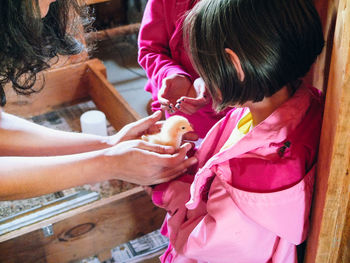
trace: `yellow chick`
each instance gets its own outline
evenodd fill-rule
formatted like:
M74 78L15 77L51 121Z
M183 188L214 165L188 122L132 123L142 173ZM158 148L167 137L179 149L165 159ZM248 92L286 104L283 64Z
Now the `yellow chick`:
M188 120L184 117L176 115L174 115L165 120L160 132L155 134L147 135L142 135L142 140L157 144L172 146L177 149L180 147L183 135L188 132L193 131L193 129L190 124Z

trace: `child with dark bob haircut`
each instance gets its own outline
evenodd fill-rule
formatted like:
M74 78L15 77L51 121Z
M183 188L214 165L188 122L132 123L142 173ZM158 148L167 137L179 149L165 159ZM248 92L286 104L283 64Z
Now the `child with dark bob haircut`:
M170 243L167 251L161 258L163 262L208 262L212 263L239 262L297 262L297 246L307 239L309 217L323 109L323 97L315 88L307 86L302 80L322 50L324 43L321 22L312 0L202 0L194 7L185 20L185 36L192 61L209 90L217 110L235 107L210 130L196 154L199 161L192 174L186 174L169 183L158 185L153 188L152 196L154 203L168 211L161 233L169 237Z

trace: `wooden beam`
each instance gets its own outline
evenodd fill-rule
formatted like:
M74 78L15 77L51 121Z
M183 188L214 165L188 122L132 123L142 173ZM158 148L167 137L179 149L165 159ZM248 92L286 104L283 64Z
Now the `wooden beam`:
M140 23L135 23L133 24L125 25L98 31L89 33L86 38L86 42L109 40L117 37L122 36L133 34L137 34L139 31L140 27Z
M83 77L86 73L87 67L86 61L81 63L71 64L61 68L50 69L38 76L38 80L34 87L35 90L40 90L39 92L33 93L30 95L18 95L10 86L6 86L6 93L7 103L4 108L4 110L10 113L24 117L30 117L42 114L67 103L71 103L77 100L87 99L89 96L85 84L81 82L84 81Z
M326 93L328 82L332 54L334 37L335 25L337 17L337 13L339 2L339 0L319 0L314 2L318 11L323 25L323 29L325 40L325 45L322 54L318 57L316 62L313 68L311 79L314 86Z
M107 118L116 130L120 129L127 124L136 120L141 119L139 115L126 101L108 81L98 68L102 66L98 63L103 64L99 61L96 60L88 62L89 69L85 77L85 83L88 83L88 91L90 96L98 108L105 113Z
M335 24L333 43L327 89L325 109L322 129L313 207L312 212L311 229L308 241L305 259L306 263L326 263L349 262L350 246L349 248L350 224L350 178L349 174L350 168L350 124L349 120L350 112L350 6L347 6L348 0L340 0L338 6L333 6L328 12L328 21L332 21L334 14L337 14ZM338 1L330 1L331 5Z

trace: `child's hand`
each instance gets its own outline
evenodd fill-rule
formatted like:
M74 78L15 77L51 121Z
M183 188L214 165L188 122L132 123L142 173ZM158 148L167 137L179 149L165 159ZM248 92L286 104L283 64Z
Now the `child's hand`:
M207 93L204 81L200 78L196 79L187 96L183 96L179 99L177 101L175 108L180 111L190 115L194 113L198 110L204 106L209 103L210 99L209 95Z
M170 114L174 113L177 109L176 110L175 106L180 98L184 96L188 96L188 94L191 88L192 84L191 82L186 76L182 75L175 74L163 79L162 86L158 94L158 99L161 105L162 109L166 110Z

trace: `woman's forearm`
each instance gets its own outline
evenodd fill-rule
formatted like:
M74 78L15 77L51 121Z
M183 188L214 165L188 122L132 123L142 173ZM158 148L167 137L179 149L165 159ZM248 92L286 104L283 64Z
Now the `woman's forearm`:
M0 200L5 200L20 199L32 197L50 193L89 183L94 183L112 178L112 174L105 170L103 166L103 154L99 151L80 154L49 157L0 157Z
M114 136L104 137L57 131L39 126L11 115L2 113L0 123L0 200L5 200L27 198L54 192L80 185L94 183L111 179L118 179L142 185L157 184L168 181L183 173L190 166L197 162L195 158L186 158L186 153L192 146L187 143L181 146L179 150L167 146L152 144L138 139L142 133L152 128L161 117L161 113L159 112L148 117L127 125Z
M111 179L118 179L142 185L147 185L156 184L168 181L185 172L188 167L196 163L196 159L194 157L185 159L187 151L191 148L191 144L184 144L179 151L174 153L167 147L154 145L138 140L130 140L105 149L78 154L59 156L33 157L19 156L21 157L0 157L0 200L6 200L27 198L54 192L80 185L94 183Z
M188 167L196 163L197 160L193 157L185 159L187 151L191 148L191 144L184 144L178 152L173 153L166 147L149 144L145 142L137 140L133 140L120 143L112 147L101 150L69 155L40 157L0 157L0 200L6 200L27 198L54 192L80 185L94 183L111 179L118 179L141 185L159 184L168 181L185 172Z
M107 141L107 137L78 133L61 131L48 128L38 125L17 117L13 115L2 112L0 120L0 156L50 156L72 154L102 149L110 146Z

